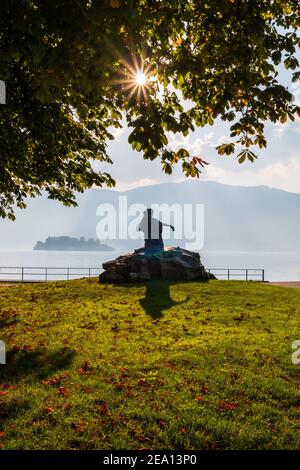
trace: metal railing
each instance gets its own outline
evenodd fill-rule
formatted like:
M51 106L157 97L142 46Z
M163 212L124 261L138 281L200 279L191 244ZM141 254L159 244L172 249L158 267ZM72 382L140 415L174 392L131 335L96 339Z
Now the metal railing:
M243 268L210 268L206 270L215 275L219 279L224 279L228 280L241 279L241 278L246 281L251 281L255 280L265 282L265 269Z
M0 281L13 281L24 282L58 280L69 280L79 278L88 278L98 276L102 270L101 268L65 267L0 267Z
M66 280L95 277L99 275L104 270L100 268L55 267L0 267L0 281L30 282L35 281ZM265 281L265 269L233 268L210 268L206 270L215 275L218 279L254 281Z

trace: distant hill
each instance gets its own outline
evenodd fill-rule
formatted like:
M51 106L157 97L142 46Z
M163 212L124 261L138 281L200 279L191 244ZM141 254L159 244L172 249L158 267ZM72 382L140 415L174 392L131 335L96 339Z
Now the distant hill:
M105 244L100 243L100 241L96 239L91 238L87 240L85 237L76 238L67 236L59 236L55 237L48 237L45 242L37 241L33 249L39 251L89 251L112 251L113 248Z
M205 208L204 227L204 250L257 251L300 251L300 195L264 186L248 187L230 186L212 182L188 180L181 183L172 183L141 187L122 193L112 190L94 189L78 195L78 208L67 208L56 202L42 197L29 201L28 208L22 211L18 210L16 222L0 221L0 250L9 248L28 249L38 239L44 239L48 236L57 233L78 237L82 235L95 238L97 224L100 218L95 214L99 203L108 203L118 207L118 199L122 194L127 196L128 205L135 203L149 205L158 203L175 204L189 204L203 203ZM116 249L125 249L141 246L142 240L132 241L111 239L106 241ZM166 240L166 244L175 244L171 241Z

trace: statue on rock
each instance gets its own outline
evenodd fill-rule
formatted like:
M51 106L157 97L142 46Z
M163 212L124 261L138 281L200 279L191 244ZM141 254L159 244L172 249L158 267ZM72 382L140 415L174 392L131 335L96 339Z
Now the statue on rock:
M153 280L167 280L171 281L192 280L200 280L207 281L216 277L206 270L201 261L199 253L192 252L179 247L171 247L164 249L164 245L162 235L163 227L168 226L174 231L174 227L159 220L154 218L152 209L148 208L144 213L139 227L139 231L143 232L145 240L144 247L136 250L132 253L125 254L114 260L103 263L104 270L99 277L99 282L119 283L128 282L141 282Z

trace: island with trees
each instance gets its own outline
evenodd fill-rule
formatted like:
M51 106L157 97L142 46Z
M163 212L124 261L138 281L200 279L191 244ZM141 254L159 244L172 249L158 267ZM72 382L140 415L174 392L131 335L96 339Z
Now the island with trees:
M91 238L87 239L84 237L77 238L68 236L54 236L46 238L45 242L39 241L38 240L33 249L33 250L40 251L113 251L113 248L106 244L102 244L99 240Z

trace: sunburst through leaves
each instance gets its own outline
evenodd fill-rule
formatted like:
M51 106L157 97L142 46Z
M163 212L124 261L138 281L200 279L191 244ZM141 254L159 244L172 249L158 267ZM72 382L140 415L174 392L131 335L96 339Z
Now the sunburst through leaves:
M118 84L121 84L125 92L128 92L128 96L129 100L134 95L138 101L143 101L147 100L147 91L154 84L155 80L155 72L150 65L138 60L137 58L132 58L132 64L124 61L123 66L122 77L117 80Z

